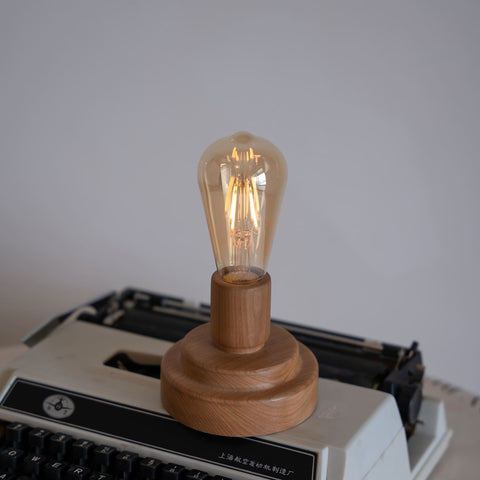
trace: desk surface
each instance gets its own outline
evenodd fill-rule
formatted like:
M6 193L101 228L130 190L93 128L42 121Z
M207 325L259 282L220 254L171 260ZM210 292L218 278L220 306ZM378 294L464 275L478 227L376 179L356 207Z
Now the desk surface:
M480 476L480 397L437 381L426 378L424 385L424 394L443 400L445 404L448 424L453 431L453 438L447 451L429 478L433 480L478 480ZM23 344L0 348L0 367L28 349Z

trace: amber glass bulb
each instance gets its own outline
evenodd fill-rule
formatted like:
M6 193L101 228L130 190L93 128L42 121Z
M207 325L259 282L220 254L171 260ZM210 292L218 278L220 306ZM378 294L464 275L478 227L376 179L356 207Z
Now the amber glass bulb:
M198 169L198 177L217 269L225 281L232 283L243 283L255 281L265 273L271 249L287 177L287 167L282 153L269 141L246 132L239 132L232 136L223 138L210 145L201 157Z

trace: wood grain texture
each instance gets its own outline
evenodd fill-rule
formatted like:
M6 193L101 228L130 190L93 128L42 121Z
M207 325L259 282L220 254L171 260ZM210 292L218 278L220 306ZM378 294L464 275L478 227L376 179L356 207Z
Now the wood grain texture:
M248 354L236 354L218 349L212 339L209 324L195 328L167 352L162 361L161 393L163 405L172 416L189 427L211 434L237 437L269 434L285 430L300 423L310 416L315 407L317 399L318 365L312 352L294 339L292 335L280 327L272 326L270 336L262 349Z
M212 275L211 284L211 331L212 337L217 346L222 350L235 353L250 353L260 349L269 338L270 332L271 281L268 272L254 282L242 284L234 284L224 281L220 273L216 272Z

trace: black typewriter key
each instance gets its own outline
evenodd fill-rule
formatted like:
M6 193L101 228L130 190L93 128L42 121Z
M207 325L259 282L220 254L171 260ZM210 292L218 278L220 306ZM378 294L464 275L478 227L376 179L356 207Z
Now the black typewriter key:
M11 472L15 472L20 464L20 462L25 453L22 450L14 448L7 448L0 452L0 468L4 471Z
M139 478L149 480L155 480L160 477L160 474L162 463L160 460L152 458L147 457L141 459L139 463L138 472L137 474Z
M136 467L137 462L139 457L136 453L124 451L117 454L115 460L115 471L120 478L126 479L130 477Z
M59 461L63 460L68 453L71 445L74 439L69 435L64 434L60 433L56 433L51 436L48 440L49 448L50 453Z
M209 478L207 473L199 470L191 470L186 473L185 477L185 480L205 480Z
M0 473L0 480L12 480L16 477L13 474L9 473Z
M65 478L67 480L86 480L89 478L91 471L89 468L82 466L76 466L74 465L69 468L66 473Z
M71 448L71 452L73 463L83 466L87 464L92 455L92 452L95 446L94 442L82 439L74 441Z
M60 461L56 461L54 460L47 463L44 468L43 472L43 477L47 480L63 480L65 476L66 471L70 464Z
M163 466L162 469L162 480L181 480L185 471L185 467L182 466L177 464L170 463L168 464Z
M113 464L115 456L117 452L115 448L105 445L101 445L96 447L93 451L92 457L94 466L102 473L106 473L110 468Z
M51 434L51 432L47 430L39 428L33 428L29 433L29 442L30 448L35 452L33 453L39 454L43 453L46 448L48 438Z
M88 480L113 480L113 476L109 474L105 473L97 473L99 472L91 474Z
M7 425L5 429L5 438L7 443L15 447L21 447L26 444L27 439L30 428L28 425L18 422L14 422Z
M23 459L22 466L24 473L37 477L42 473L43 465L47 462L47 457L42 455L30 454Z

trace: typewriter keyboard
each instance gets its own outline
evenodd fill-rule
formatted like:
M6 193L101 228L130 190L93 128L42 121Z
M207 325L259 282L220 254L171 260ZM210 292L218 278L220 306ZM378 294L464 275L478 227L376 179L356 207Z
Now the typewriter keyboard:
M0 480L232 480L227 477L197 470L188 469L179 464L163 462L161 458L142 457L131 451L118 451L113 447L105 444L96 444L91 441L39 428L33 428L20 422L4 423L0 421Z

